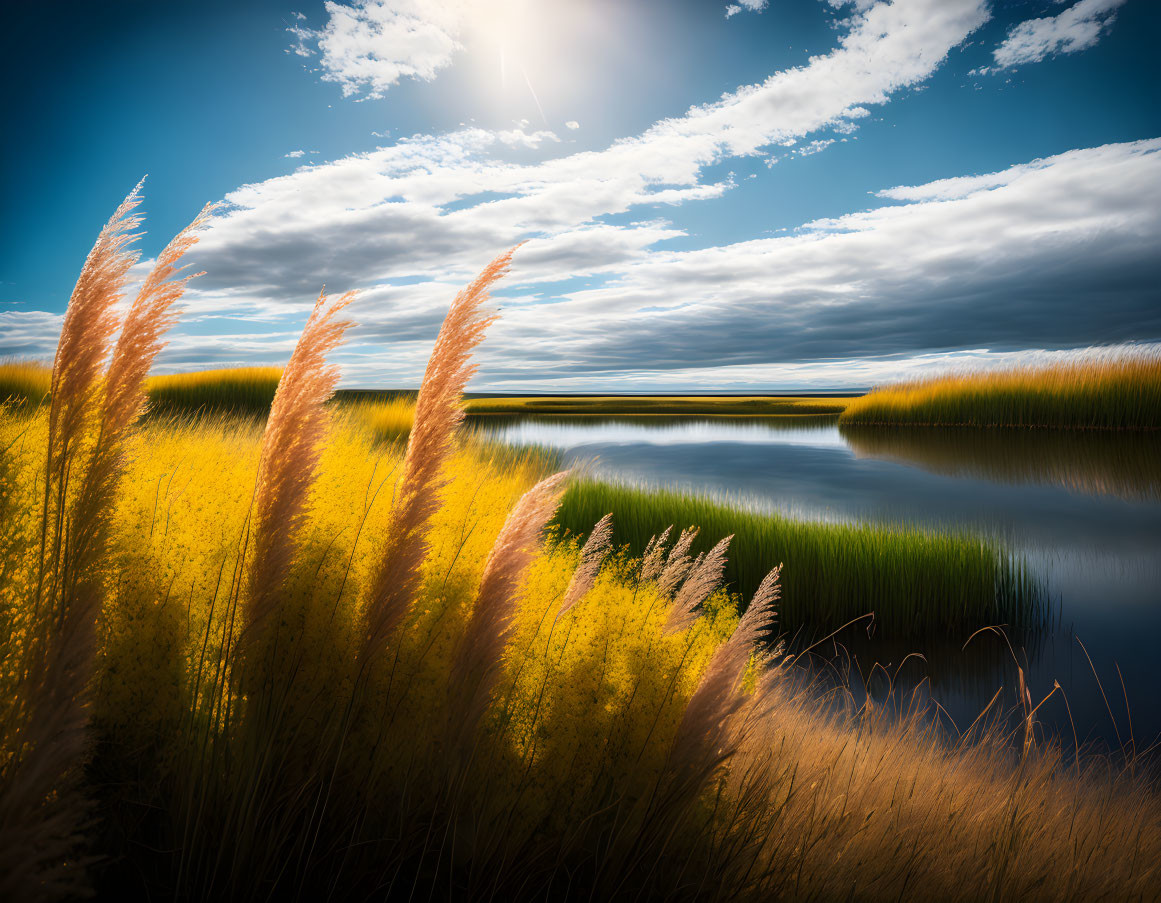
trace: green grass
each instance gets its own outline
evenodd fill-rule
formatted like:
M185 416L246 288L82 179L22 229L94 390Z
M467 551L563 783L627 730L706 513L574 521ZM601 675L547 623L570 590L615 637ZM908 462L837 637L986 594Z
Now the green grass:
M1112 430L1122 429L1161 430L1161 355L1132 351L1073 360L1054 365L1030 366L979 372L965 372L885 386L851 402L840 416L843 424L1049 428Z
M838 415L849 404L850 398L826 398L803 396L642 396L549 396L504 398L492 397L469 397L466 411L471 415L516 414L646 415L734 416L806 415Z
M679 528L697 524L702 529L694 550L703 552L725 535L734 534L725 575L732 589L748 599L770 567L784 562L779 622L784 631L809 626L816 636L873 611L879 634L894 637L941 632L960 634L988 625L1030 626L1045 616L1041 589L1007 553L981 539L962 534L887 527L804 522L777 515L745 511L701 497L673 491L632 488L582 480L569 490L556 519L560 526L581 534L608 511L614 514L614 542L628 545L631 554L640 555L649 539L672 524Z

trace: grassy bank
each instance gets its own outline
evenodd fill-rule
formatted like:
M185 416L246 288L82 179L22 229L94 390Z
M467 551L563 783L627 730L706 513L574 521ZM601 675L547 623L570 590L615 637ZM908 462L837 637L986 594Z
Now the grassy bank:
M1053 428L1105 430L1161 430L1161 358L1155 353L1126 352L1101 358L1095 356L1061 364L959 373L885 386L852 401L841 414L840 422L847 424Z
M553 396L508 398L476 397L468 399L466 409L470 415L510 414L587 415L752 416L801 415L837 415L845 409L851 399L802 396L656 396L637 395L633 396Z
M614 542L627 544L631 554L641 555L650 538L672 525L679 529L696 524L701 530L694 550L703 552L725 536L734 535L725 574L729 587L748 599L771 566L784 563L780 623L786 631L808 626L820 635L873 611L881 634L894 638L946 630L960 636L990 624L1034 626L1045 614L1041 589L1003 552L981 540L964 535L872 526L813 523L771 514L748 512L687 493L630 488L586 480L571 486L556 517L560 527L581 532L607 512L614 513Z

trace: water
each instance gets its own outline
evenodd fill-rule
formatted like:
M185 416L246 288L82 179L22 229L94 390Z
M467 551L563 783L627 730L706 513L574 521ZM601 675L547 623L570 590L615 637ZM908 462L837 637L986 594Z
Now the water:
M1019 638L1015 656L1025 669L1034 703L1041 701L1058 681L1062 689L1036 713L1044 729L1072 748L1074 721L1079 744L1115 750L1134 742L1140 751L1161 737L1161 700L1157 691L1161 641L1161 438L1148 435L981 431L962 429L838 427L832 418L785 421L696 418L575 417L487 419L480 428L492 438L511 445L540 445L558 450L569 463L583 463L593 476L640 485L683 489L758 508L813 520L955 527L987 535L1024 558L1046 586L1057 612L1050 630ZM858 688L869 674L871 693L882 695L885 683L875 661L893 673L897 697L916 689L936 700L961 729L969 725L1002 686L1000 704L1015 705L1016 667L1004 638L985 633L962 649L966 636L890 643L873 637L844 635L814 651L845 670ZM911 651L927 659L911 658L896 670Z

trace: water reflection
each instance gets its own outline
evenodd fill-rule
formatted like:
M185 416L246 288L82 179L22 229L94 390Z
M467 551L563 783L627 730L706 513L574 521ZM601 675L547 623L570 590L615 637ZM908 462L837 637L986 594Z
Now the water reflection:
M1039 430L989 430L966 428L937 429L921 427L885 428L843 424L839 433L857 457L891 460L953 477L980 477L999 483L1055 485L1085 494L1114 496L1130 500L1161 500L1161 436L1150 433L1111 433Z

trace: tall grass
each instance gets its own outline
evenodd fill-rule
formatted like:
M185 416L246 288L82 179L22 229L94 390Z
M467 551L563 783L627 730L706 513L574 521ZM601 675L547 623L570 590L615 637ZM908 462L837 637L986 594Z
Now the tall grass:
M672 525L701 527L693 549L707 551L725 536L734 536L724 578L731 589L747 597L756 593L770 568L784 562L780 624L787 631L810 626L824 633L872 612L881 634L891 639L940 632L962 633L995 623L1034 627L1046 613L1046 601L1038 584L1007 553L981 539L955 533L865 525L818 523L744 510L684 492L634 488L594 481L578 481L567 492L555 522L565 529L582 532L605 512L613 511L614 543L627 545L631 555L645 555L650 538Z
M127 269L132 196L100 239L70 307L57 357L51 407L0 409L1 584L0 881L5 899L68 899L92 890L114 899L552 899L568 895L602 899L1012 899L1143 898L1155 892L1161 866L1161 800L1145 778L1102 762L1066 770L1056 745L1040 740L1026 699L1019 750L994 730L950 739L921 714L900 720L818 700L763 638L776 614L779 571L764 574L744 616L721 585L728 538L688 529L653 540L644 559L608 551L607 521L599 517L547 547L539 539L566 482L526 455L496 456L458 436L461 389L489 316L480 306L505 257L457 298L431 357L406 451L383 441L356 411L329 417L323 405L335 382L325 357L342 338L341 301L316 309L285 372L264 431L245 417L139 418L141 384L183 283L166 270L143 300L106 370L116 293Z
M840 417L841 424L888 424L1112 430L1155 430L1161 428L1161 356L1156 351L1112 350L1099 354L1093 353L1055 364L1035 364L1004 369L959 372L881 387L850 403Z
M39 505L28 544L36 549L24 573L12 565L21 558L11 537L3 543L14 558L4 562L9 581L4 601L7 635L1 672L10 679L0 716L0 896L13 899L49 899L83 893L86 863L80 838L90 819L82 778L91 742L88 733L90 686L95 666L97 622L105 586L101 570L110 542L112 507L123 468L127 435L144 403L143 380L159 350L189 276L178 278L178 261L197 240L195 233L209 215L209 206L161 252L120 324L115 309L137 255L131 248L140 218L132 213L140 202L140 183L112 215L88 256L66 310L52 372Z

